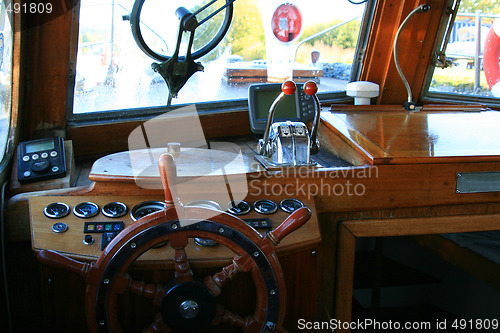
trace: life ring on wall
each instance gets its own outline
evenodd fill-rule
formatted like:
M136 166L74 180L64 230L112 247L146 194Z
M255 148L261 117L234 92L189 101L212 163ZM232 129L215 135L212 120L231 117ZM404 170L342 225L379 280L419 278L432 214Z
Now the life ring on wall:
M500 97L500 67L499 63L500 51L500 19L497 19L493 24L492 28L489 31L485 43L483 53L483 67L487 82L490 89L494 97Z

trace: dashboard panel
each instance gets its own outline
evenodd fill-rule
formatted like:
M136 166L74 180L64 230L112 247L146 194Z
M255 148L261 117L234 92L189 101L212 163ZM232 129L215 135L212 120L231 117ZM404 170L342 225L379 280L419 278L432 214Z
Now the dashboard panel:
M29 198L29 204L31 223L32 245L35 250L48 249L59 251L75 258L86 260L94 260L101 255L103 249L116 235L139 218L163 209L163 195L137 196L99 195L68 196L37 196ZM250 195L237 205L206 200L228 210L231 215L239 217L262 234L275 228L288 217L293 210L306 206L312 211L312 217L302 228L285 238L277 247L277 252L305 248L318 245L320 236L314 201L303 198L273 197L272 199ZM231 260L235 253L221 245L211 246L202 246L192 238L185 250L192 261ZM167 245L162 247L154 248L143 254L138 260L144 262L172 260L175 251ZM199 200L191 205L202 205Z

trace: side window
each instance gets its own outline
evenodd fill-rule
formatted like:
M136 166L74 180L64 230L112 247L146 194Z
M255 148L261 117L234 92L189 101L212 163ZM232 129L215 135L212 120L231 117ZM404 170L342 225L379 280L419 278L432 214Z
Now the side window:
M448 23L448 30L441 48L446 56L446 61L443 56L439 59L440 51L436 54L438 59L429 84L429 96L440 95L464 96L482 98L500 98L500 84L496 84L500 81L499 59L500 49L500 8L497 1L485 0L478 1L468 0L455 1L455 6L459 3L454 21ZM492 103L499 103L494 99Z
M6 3L11 4L12 2L0 0L0 161L3 159L10 127L10 122L12 102L12 69L13 42L12 9L6 8Z
M174 99L169 100L169 92L163 78L151 69L151 64L160 62L145 55L135 41L132 34L130 15L134 4L143 0L114 0L103 2L99 0L80 0L80 7L78 48L72 114L79 115L106 111L161 107L169 104L174 105L193 103L232 103L236 100L247 100L249 84L282 80L290 71L297 82L313 79L319 83L319 93L343 92L350 79L358 42L363 14L371 1L327 0L299 0L292 2L273 0L238 0L234 2L234 11L231 25L224 39L213 50L194 61L201 61L205 70L194 74ZM144 0L139 20L140 31L145 42L155 53L171 56L176 47L179 21L174 14L177 8L182 6L193 12L213 0ZM194 50L201 48L218 31L224 15L224 10L196 29L193 46ZM227 0L217 0L211 7L221 7ZM186 51L184 39L179 55L184 56ZM206 15L201 13L195 17L201 22Z

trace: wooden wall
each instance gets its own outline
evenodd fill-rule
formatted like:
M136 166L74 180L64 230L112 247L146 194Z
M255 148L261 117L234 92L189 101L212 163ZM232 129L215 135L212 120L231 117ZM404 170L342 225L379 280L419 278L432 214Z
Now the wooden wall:
M66 123L66 109L70 54L70 46L73 0L52 0L53 12L35 15L28 13L22 16L22 37L25 42L21 51L26 68L23 78L23 84L25 95L24 108L20 111L23 120L22 129L22 140L31 139L36 131L59 129L65 129Z

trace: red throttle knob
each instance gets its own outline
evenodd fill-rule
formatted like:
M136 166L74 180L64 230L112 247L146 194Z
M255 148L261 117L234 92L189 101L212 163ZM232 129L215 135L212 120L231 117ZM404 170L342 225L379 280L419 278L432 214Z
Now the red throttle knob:
M317 93L318 89L317 84L313 81L307 81L304 85L303 90L304 88L304 92L308 95L311 96Z
M286 80L282 85L282 89L283 93L287 95L291 95L295 93L296 89L296 84L292 81L290 80Z

